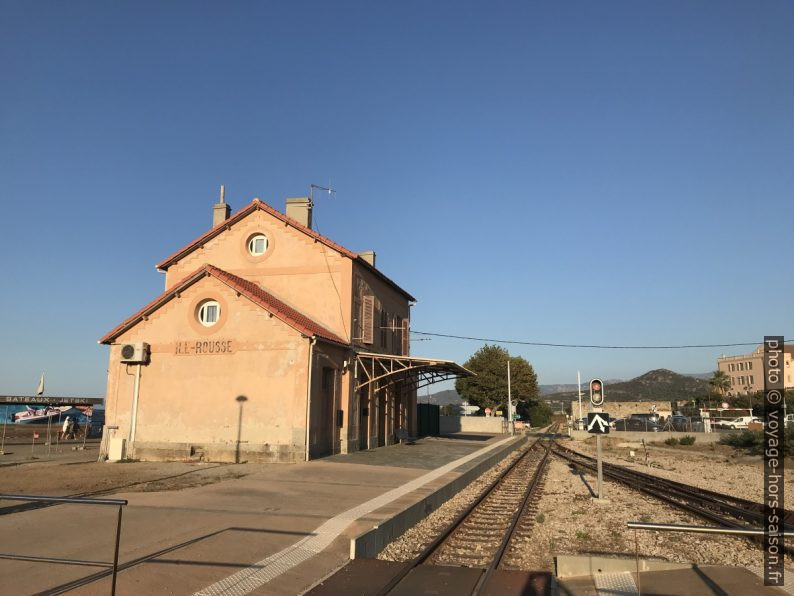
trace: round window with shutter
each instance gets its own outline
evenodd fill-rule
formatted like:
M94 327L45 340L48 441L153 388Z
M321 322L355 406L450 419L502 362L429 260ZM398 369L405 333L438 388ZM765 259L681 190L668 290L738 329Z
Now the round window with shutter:
M258 233L251 236L248 240L247 245L248 251L251 256L260 256L266 253L269 247L269 241L267 236L261 233Z
M217 323L220 316L220 304L215 300L205 300L199 304L197 311L197 319L203 326L208 327Z

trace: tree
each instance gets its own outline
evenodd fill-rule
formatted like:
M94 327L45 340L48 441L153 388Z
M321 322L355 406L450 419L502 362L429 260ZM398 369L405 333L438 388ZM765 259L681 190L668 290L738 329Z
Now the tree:
M531 405L526 408L529 421L533 427L540 427L545 426L551 422L553 413L551 408L546 402L540 401L534 401ZM519 404L521 407L522 403Z
M709 386L713 394L723 395L731 389L731 381L728 375L723 371L717 370L713 372L713 376L709 381Z
M511 371L511 395L513 400L519 400L518 414L522 414L522 406L536 405L539 392L537 377L530 363L521 357L509 355L508 351L499 346L486 344L463 365L477 376L459 378L455 385L456 391L471 404L479 406L483 409L488 408L507 407L507 363L509 359Z

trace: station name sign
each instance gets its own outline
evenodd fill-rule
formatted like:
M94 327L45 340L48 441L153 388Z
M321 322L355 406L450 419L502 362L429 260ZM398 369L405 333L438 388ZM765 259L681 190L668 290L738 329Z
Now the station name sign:
M175 355L214 355L229 354L233 353L233 344L232 340L181 340L176 342L175 347Z

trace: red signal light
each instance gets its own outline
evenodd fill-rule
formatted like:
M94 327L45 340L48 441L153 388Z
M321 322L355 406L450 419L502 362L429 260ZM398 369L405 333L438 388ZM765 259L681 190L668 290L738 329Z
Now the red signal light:
M600 379L592 379L590 382L590 395L591 403L595 406L599 406L603 403L604 399L603 384Z

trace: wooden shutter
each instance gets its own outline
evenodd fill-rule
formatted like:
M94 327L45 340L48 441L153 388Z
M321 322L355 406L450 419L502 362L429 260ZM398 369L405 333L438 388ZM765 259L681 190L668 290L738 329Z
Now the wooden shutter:
M409 319L404 319L402 322L402 351L401 355L405 356L409 356L410 345L409 330Z
M374 295L364 295L362 301L362 342L366 344L372 344L374 340Z

